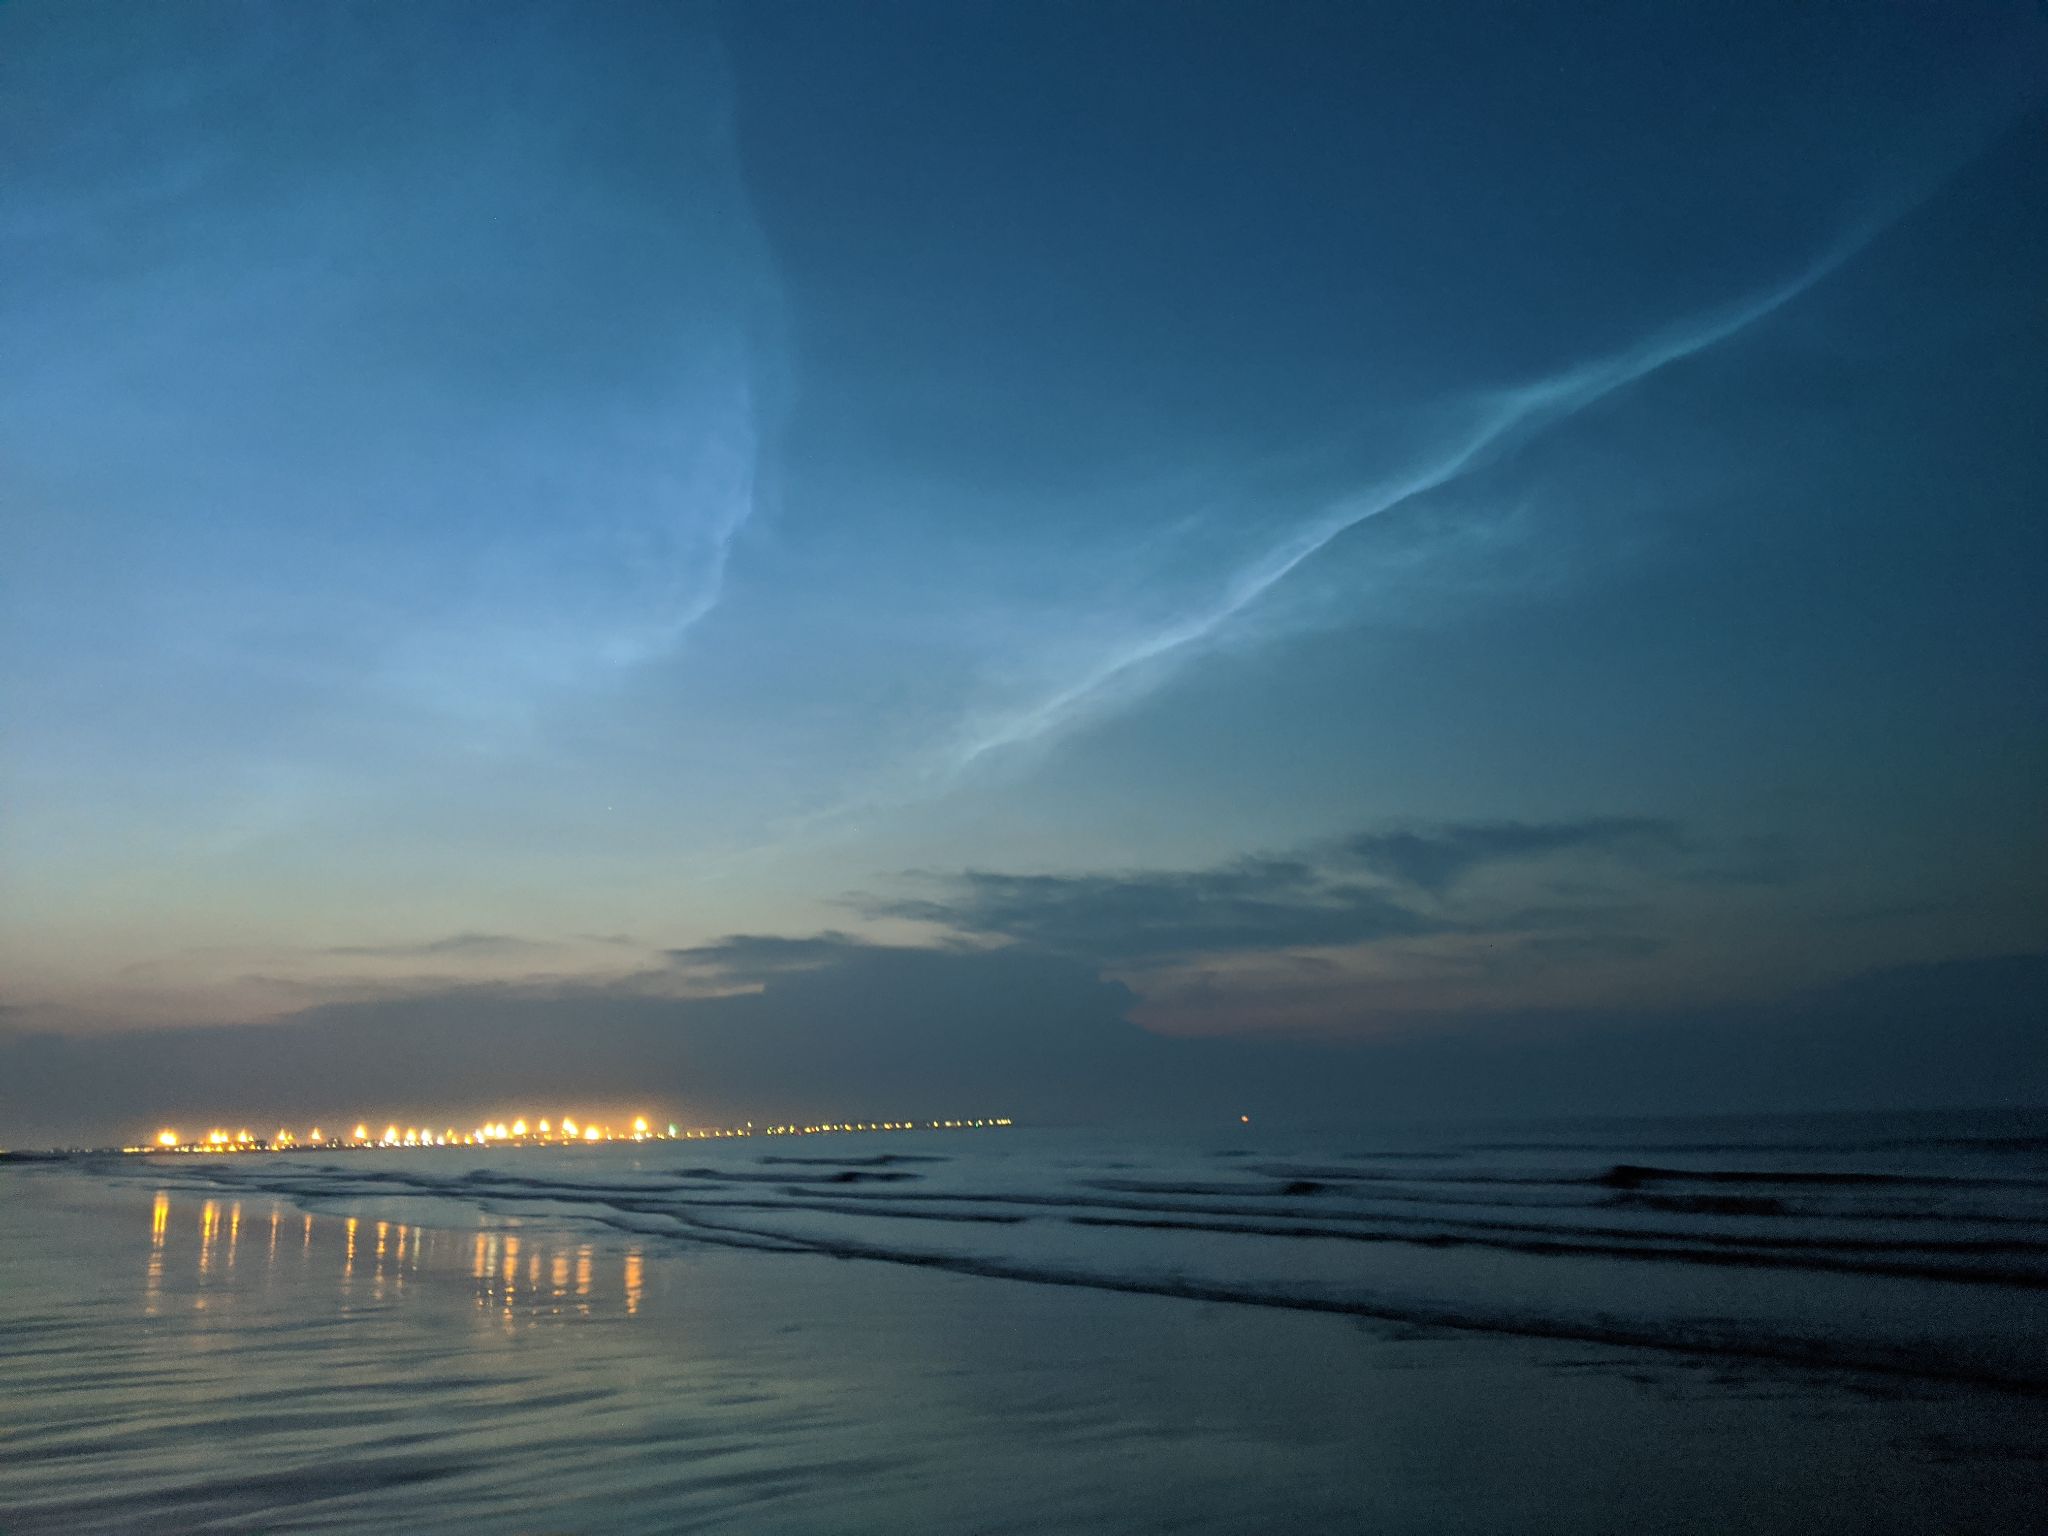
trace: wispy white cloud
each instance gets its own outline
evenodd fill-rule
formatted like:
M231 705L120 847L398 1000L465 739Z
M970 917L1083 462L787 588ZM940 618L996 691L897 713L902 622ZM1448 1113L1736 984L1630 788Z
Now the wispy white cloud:
M1470 419L1426 457L1381 482L1336 501L1288 530L1229 574L1215 593L1170 621L1122 641L1068 681L1020 708L975 720L944 753L942 773L955 776L984 758L1055 735L1102 710L1141 694L1195 655L1305 563L1349 530L1481 469L1509 450L1573 418L1594 404L1680 361L1716 347L1769 317L1837 269L1875 236L1874 226L1837 246L1790 281L1755 297L1659 331L1623 351L1591 359L1554 375L1474 398L1463 412Z
M1600 401L1743 334L1823 282L1929 199L2039 101L2038 85L2000 81L1929 129L1916 165L1896 156L1884 168L1889 183L1866 200L1865 210L1845 234L1790 278L1762 292L1666 326L1622 350L1593 357L1547 377L1476 395L1453 410L1461 420L1404 469L1319 509L1242 562L1204 598L1178 614L1106 645L1059 682L1020 706L977 713L942 748L928 771L933 782L949 783L985 759L1053 739L1090 718L1128 706L1208 649L1297 569L1363 523L1480 471L1517 447L1569 421Z

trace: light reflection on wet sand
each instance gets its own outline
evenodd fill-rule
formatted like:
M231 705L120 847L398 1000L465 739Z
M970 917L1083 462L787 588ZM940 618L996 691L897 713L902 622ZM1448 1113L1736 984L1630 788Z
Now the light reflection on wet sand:
M159 1312L164 1271L164 1256L171 1204L168 1192L160 1190L154 1196L151 1220L151 1241L145 1276L145 1316L154 1317Z
M2026 1463L2016 1455L1947 1465L1900 1451L1939 1433L2021 1448L2043 1427L2041 1406L1963 1396L1882 1402L1767 1372L1746 1389L1623 1351L1452 1338L1389 1340L1329 1320L776 1256L690 1253L539 1225L424 1225L396 1204L340 1215L142 1190L98 1214L0 1204L0 1437L12 1458L0 1483L0 1528L15 1536L163 1529L664 1530L707 1526L786 1533L861 1528L1112 1531L1165 1526L1215 1535L1257 1529L1443 1528L1446 1503L1475 1516L1468 1528L1715 1530L1728 1509L1782 1513L1752 1528L1816 1533L1934 1528L2023 1529ZM269 1240L237 1253L240 1219L300 1222L298 1260Z
M586 1318L612 1305L624 1317L638 1317L646 1290L646 1261L641 1245L632 1244L616 1257L618 1284L606 1288L595 1243L570 1236L479 1227L465 1241L475 1307L496 1309L504 1319L534 1321L544 1316L574 1315ZM442 1229L381 1217L369 1223L374 1239L366 1260L373 1304L401 1294L407 1279L434 1267L433 1254L450 1234ZM203 1310L211 1287L226 1284L237 1265L243 1201L196 1200L196 1242L182 1256L192 1265L192 1305ZM332 1252L340 1280L336 1301L345 1313L358 1271L358 1235L365 1219L300 1213L297 1270L315 1264L322 1252ZM149 1242L143 1269L144 1316L158 1316L166 1287L167 1265L178 1257L173 1232L178 1203L169 1190L155 1191L149 1210ZM281 1201L262 1215L269 1225L262 1261L266 1279L280 1271L280 1237L290 1213Z

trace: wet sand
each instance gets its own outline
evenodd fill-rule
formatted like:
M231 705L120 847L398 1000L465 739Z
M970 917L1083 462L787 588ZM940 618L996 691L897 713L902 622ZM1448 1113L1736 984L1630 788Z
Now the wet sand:
M2048 1403L2033 1395L1573 1343L1394 1328L1349 1318L1009 1281L820 1256L694 1248L399 1199L309 1213L282 1199L154 1189L63 1169L0 1174L0 1524L8 1536L105 1531L1195 1531L2034 1531Z

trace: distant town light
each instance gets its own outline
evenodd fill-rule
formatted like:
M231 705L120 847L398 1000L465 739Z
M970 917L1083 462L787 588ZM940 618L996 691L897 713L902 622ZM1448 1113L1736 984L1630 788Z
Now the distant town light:
M526 1139L532 1135L523 1116L509 1122L489 1121L466 1135L450 1128L438 1134L428 1127L388 1125L380 1138L373 1138L367 1122L357 1124L349 1141L330 1140L317 1125L303 1143L288 1127L279 1127L272 1137L258 1141L246 1127L232 1132L218 1126L208 1130L201 1141L189 1144L175 1128L163 1127L142 1144L123 1147L129 1153L209 1151L213 1152L288 1151L304 1146L405 1147L487 1146L501 1141ZM664 1122L668 1139L718 1139L770 1135L805 1135L1009 1127L1015 1123L1007 1117L934 1120L838 1121L769 1124L758 1129L752 1120L719 1127L683 1128L675 1122ZM662 1136L656 1122L643 1113L630 1120L630 1132L617 1132L602 1122L580 1124L572 1117L537 1121L538 1135L548 1139L592 1144L629 1138L637 1142ZM1239 1117L1248 1126L1249 1115Z

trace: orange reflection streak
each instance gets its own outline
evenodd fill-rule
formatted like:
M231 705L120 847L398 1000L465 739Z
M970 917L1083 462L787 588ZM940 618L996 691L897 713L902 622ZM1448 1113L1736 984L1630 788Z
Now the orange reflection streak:
M281 1217L281 1213L273 1208L271 1220L268 1261L271 1265L275 1264L276 1254Z
M227 1265L231 1270L235 1264L241 1209L241 1203L237 1201L230 1206L230 1212L227 1257Z
M530 1293L538 1290L541 1255L537 1248L529 1253L527 1281L528 1289Z
M637 1314L643 1291L643 1262L641 1252L635 1248L629 1250L625 1258L623 1279L627 1313L629 1317Z
M566 1250L556 1251L553 1257L551 1272L551 1284L553 1295L559 1297L567 1293L569 1282L569 1271L570 1259Z
M580 1297L588 1297L591 1289L593 1250L592 1245L584 1244L577 1250L576 1261L576 1294Z
M346 1234L344 1280L352 1279L355 1254L358 1218L351 1216L346 1219L345 1230Z
M145 1315L154 1316L158 1314L164 1265L164 1256L169 1216L169 1193L160 1190L156 1193L152 1213L151 1250L146 1269L145 1302Z
M202 1277L211 1272L214 1243L219 1223L219 1207L217 1201L209 1200L203 1203L201 1218L201 1245L198 1269Z
M478 1231L475 1236L472 1274L474 1279L481 1281L486 1276L486 1236L482 1231Z
M516 1287L519 1249L519 1238L508 1234L504 1242L504 1259L502 1277L509 1297Z
M308 1212L304 1217L302 1251L309 1251L313 1226L313 1216Z

